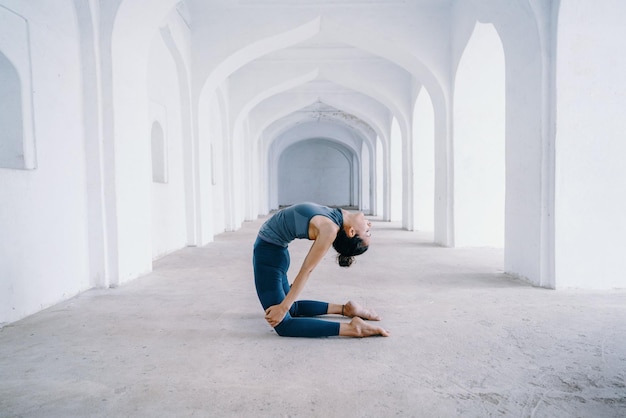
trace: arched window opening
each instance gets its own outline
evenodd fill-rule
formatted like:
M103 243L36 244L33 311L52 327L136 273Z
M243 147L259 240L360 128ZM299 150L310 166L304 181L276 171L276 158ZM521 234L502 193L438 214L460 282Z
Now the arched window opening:
M19 74L13 65L4 54L0 51L0 167L4 168L21 169L27 168L25 163L23 119L22 107L22 91Z
M155 121L152 125L151 134L152 167L152 178L154 183L167 183L167 163L166 142L164 132L159 122Z

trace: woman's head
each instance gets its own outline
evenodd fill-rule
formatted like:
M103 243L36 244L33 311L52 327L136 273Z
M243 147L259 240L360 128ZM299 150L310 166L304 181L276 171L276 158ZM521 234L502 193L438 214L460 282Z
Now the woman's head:
M357 233L350 237L344 228L340 228L334 241L333 246L338 253L337 261L341 267L349 267L354 261L354 256L359 255L368 250L368 246L360 236Z

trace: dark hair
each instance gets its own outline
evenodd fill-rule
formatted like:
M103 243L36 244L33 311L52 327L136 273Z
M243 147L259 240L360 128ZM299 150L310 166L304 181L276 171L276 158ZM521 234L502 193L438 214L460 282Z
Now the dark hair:
M358 235L356 235L351 238L347 235L344 229L340 228L334 241L333 246L338 253L337 259L338 263L341 267L349 267L354 261L354 256L359 255L367 251L368 247Z

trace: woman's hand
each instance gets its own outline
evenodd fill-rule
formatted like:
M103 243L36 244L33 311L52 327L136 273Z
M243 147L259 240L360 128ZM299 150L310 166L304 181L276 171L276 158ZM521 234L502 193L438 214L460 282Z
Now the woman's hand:
M268 323L274 328L281 322L287 313L288 309L284 308L281 304L275 305L269 307L265 312L266 313L265 318Z

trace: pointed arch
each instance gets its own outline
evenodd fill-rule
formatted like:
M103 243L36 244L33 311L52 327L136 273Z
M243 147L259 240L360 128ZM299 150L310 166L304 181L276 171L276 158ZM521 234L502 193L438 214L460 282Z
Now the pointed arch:
M455 81L454 122L455 120L454 157L454 176L455 246L481 246L504 247L505 158L505 81L504 52L498 35L492 24L477 23L458 66Z
M435 184L435 152L434 111L430 95L426 89L420 88L415 104L412 122L413 132L412 138L414 145L413 151L415 168L414 173L414 229L422 231L434 231Z

